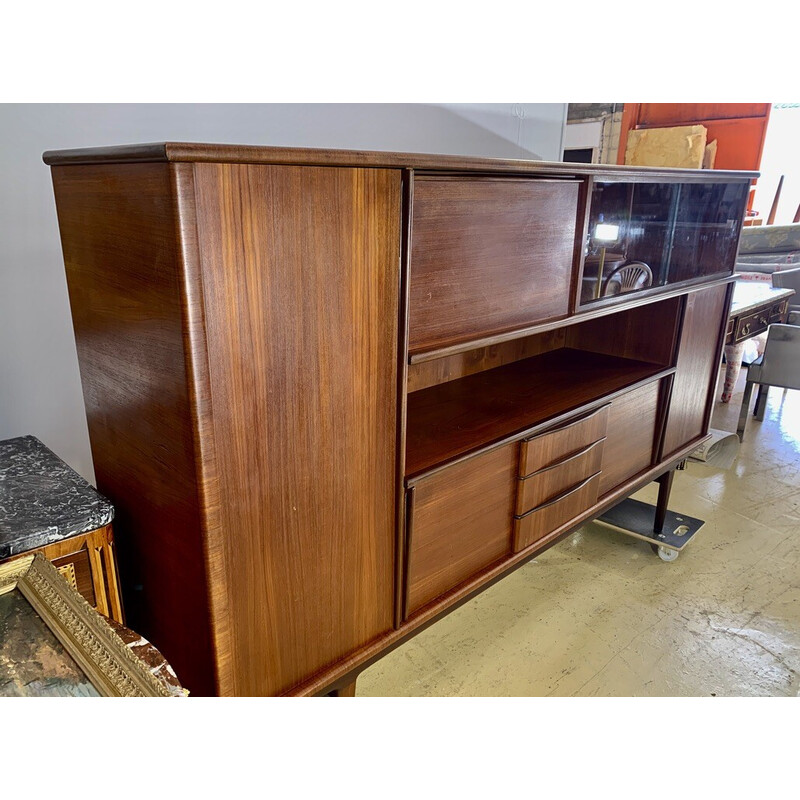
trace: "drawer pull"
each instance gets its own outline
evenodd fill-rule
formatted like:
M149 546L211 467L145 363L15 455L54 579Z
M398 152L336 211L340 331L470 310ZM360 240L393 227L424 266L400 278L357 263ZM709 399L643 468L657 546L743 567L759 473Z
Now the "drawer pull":
M519 477L525 478L540 470L563 462L565 458L573 456L604 437L611 405L608 403L580 417L570 419L559 427L552 427L522 441L520 449Z
M523 478L518 478L516 513L520 515L548 500L598 471L601 467L605 437L589 445L573 455L554 465L545 468Z
M594 474L555 498L514 519L514 550L517 552L548 536L581 516L597 502L601 471Z
M610 407L610 404L606 404L578 418L561 425L536 434L523 440L526 442L532 442L540 438L548 435L562 432L582 423L586 422Z
M605 441L606 436L591 443L579 451L563 459L563 460L545 467L530 474L519 478L522 481L528 480L549 471L565 465L585 455L593 448Z
M570 488L561 494L545 503L530 510L516 517L518 519L523 519L533 513L545 509L562 501L572 494L579 492L582 488L586 487L589 483L600 475L600 470L580 483Z

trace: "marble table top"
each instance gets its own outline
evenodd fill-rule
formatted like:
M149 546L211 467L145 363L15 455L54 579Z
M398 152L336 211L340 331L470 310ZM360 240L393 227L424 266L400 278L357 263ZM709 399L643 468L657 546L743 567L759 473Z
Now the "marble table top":
M113 505L33 435L0 441L0 560L105 526L110 523L114 515Z
M730 316L735 316L755 310L762 306L790 297L795 293L793 289L783 288L775 288L768 284L755 281L736 280L730 311Z

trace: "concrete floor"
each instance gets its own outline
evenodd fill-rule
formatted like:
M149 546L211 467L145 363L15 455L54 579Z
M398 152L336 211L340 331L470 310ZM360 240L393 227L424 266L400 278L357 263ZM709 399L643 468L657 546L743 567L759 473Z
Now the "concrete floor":
M357 686L357 696L795 696L800 694L800 392L773 389L763 423L750 418L738 461L726 472L694 462L676 476L670 507L707 521L692 543L674 563L662 563L647 544L592 522L361 673ZM729 406L716 403L711 427L735 431L745 371ZM653 483L635 496L655 503L656 487Z

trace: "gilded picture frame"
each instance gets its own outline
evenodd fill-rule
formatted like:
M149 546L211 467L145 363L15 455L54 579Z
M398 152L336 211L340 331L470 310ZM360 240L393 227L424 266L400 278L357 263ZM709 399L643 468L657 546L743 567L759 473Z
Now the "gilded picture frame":
M88 604L82 596L60 576L55 567L39 553L0 564L0 595L18 590L84 673L99 695L109 697L138 697L171 696L169 691L125 644L104 618Z

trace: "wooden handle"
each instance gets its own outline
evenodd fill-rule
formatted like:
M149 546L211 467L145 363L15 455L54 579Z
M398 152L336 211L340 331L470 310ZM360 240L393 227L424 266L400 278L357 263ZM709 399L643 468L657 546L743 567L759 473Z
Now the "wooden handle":
M595 478L601 474L600 470L584 480L580 483L570 488L561 494L549 501L532 509L521 515L515 515L516 519L522 519L532 513L546 508L560 502L575 493L581 490Z
M607 402L606 404L576 419L572 420L565 424L556 427L550 428L526 439L524 441L529 442L543 436L566 430L576 425L584 422L610 406Z

